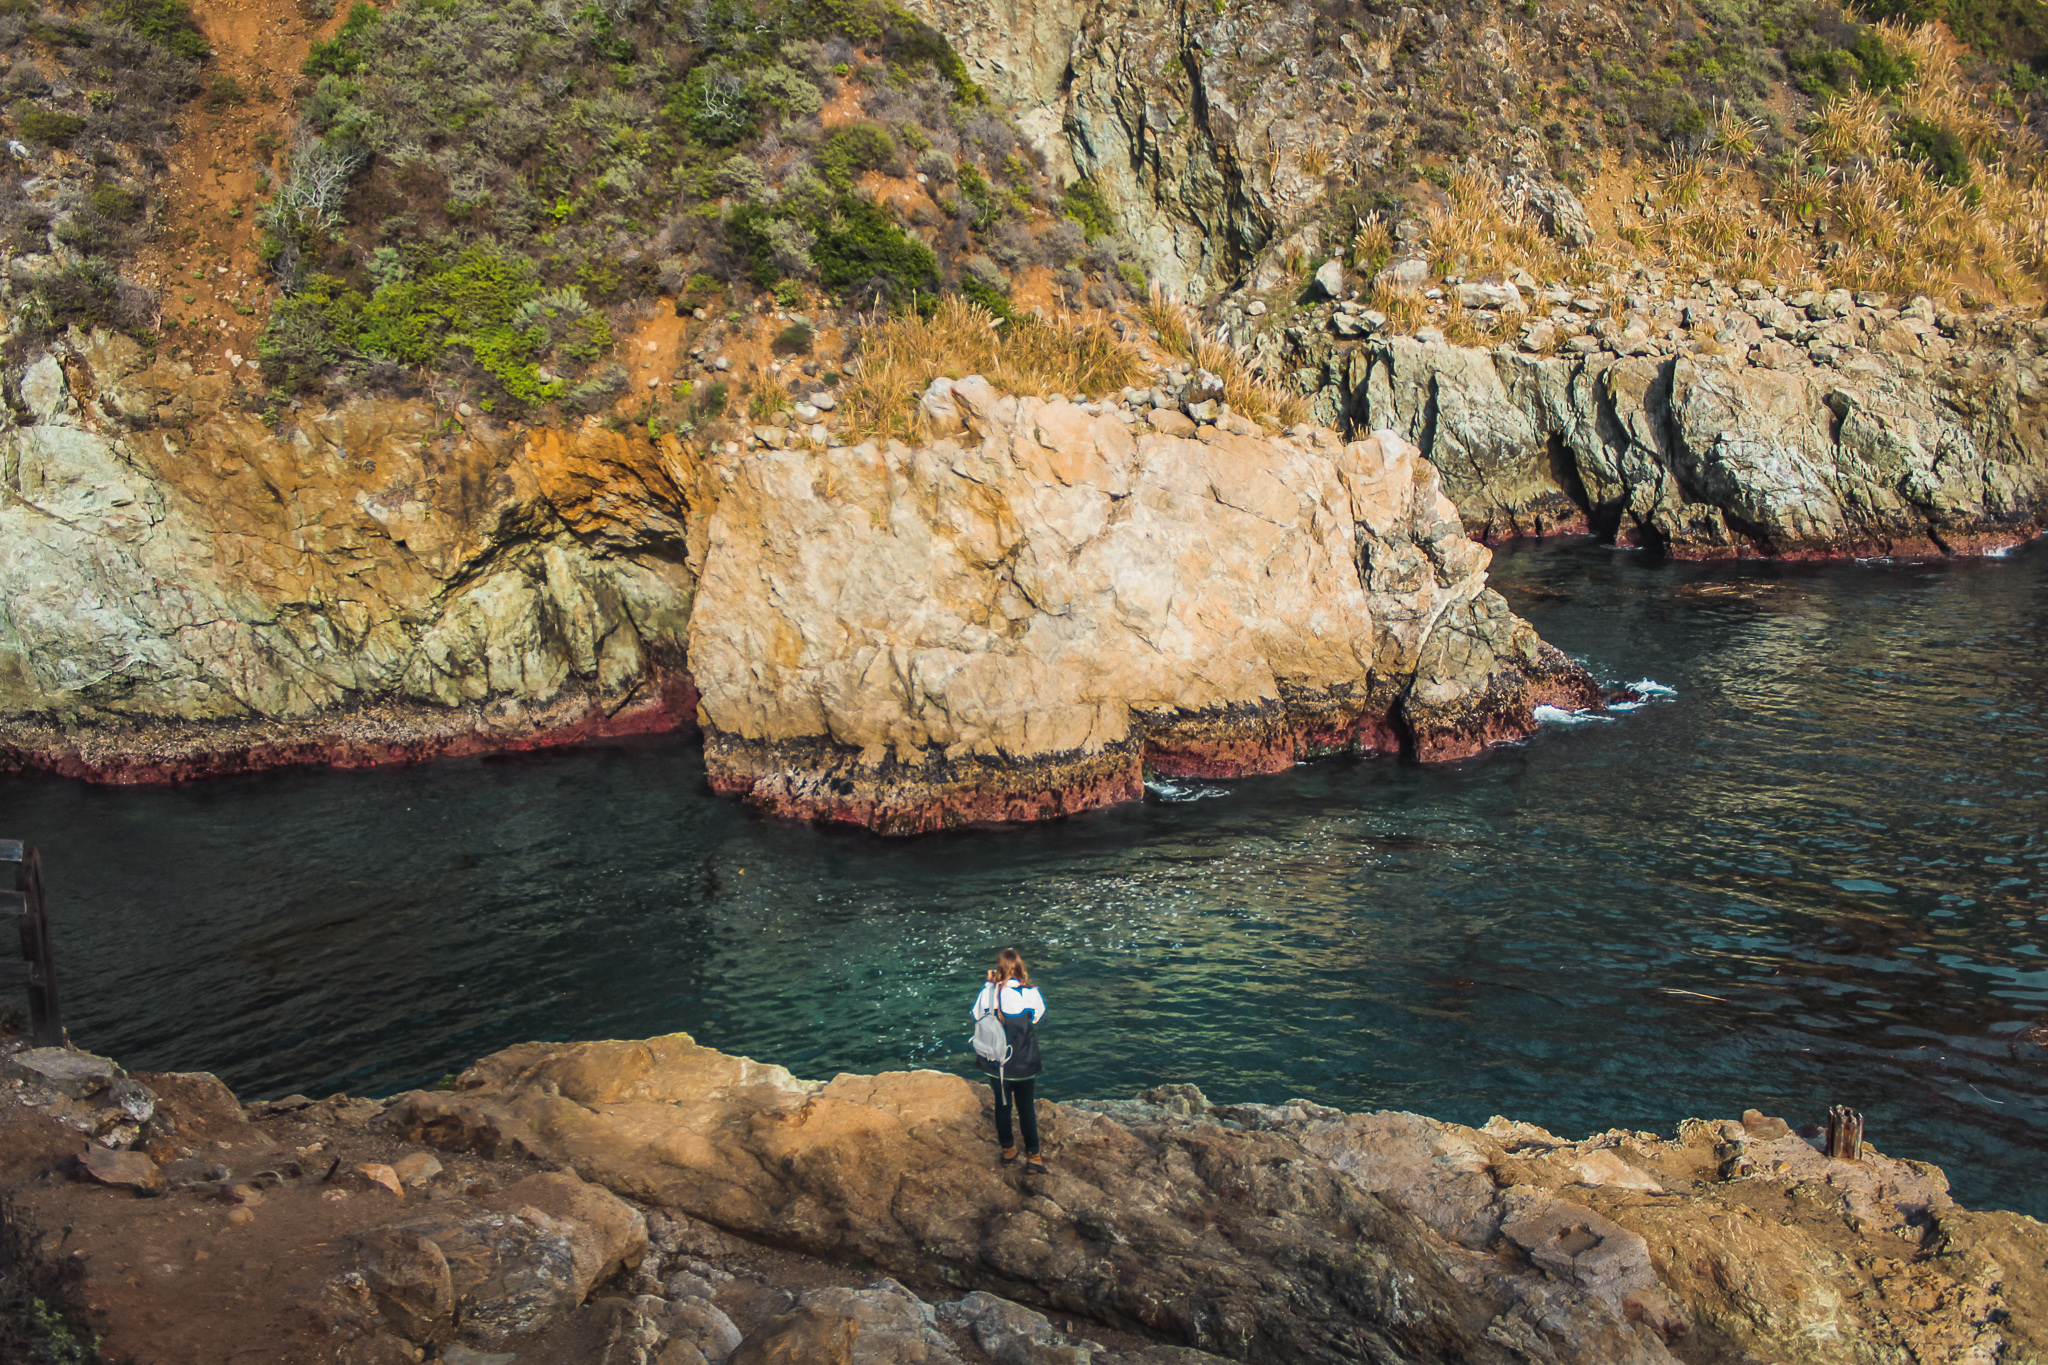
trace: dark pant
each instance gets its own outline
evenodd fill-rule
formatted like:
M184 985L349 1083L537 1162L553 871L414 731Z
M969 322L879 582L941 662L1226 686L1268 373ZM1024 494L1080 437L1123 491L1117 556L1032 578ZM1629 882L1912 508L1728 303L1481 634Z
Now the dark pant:
M1041 1149L1035 1107L1035 1079L1010 1079L1006 1081L991 1077L991 1084L996 1096L995 1122L1000 1143L1006 1150L1014 1145L1012 1122L1012 1103L1017 1107L1018 1122L1022 1129L1026 1154L1037 1155Z

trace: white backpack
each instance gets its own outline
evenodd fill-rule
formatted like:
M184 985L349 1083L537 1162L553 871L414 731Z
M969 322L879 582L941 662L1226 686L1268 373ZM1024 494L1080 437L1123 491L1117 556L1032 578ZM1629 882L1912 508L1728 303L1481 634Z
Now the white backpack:
M1012 1051L1007 1032L1001 1020L1000 996L1002 985L997 983L994 994L995 1004L990 1013L977 1020L971 1038L973 1050L982 1059L996 1063L1000 1069L1010 1059Z

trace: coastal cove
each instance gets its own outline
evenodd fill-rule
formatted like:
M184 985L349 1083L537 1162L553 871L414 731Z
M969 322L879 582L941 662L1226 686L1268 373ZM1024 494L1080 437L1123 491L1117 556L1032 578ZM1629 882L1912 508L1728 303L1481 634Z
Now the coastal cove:
M2023 1036L2048 1004L2044 727L2048 722L2048 551L1977 562L1692 566L1570 541L1501 550L1491 577L1516 610L1607 685L1650 679L1671 691L1612 719L1555 718L1531 741L1435 768L1340 758L1233 783L1156 782L1146 801L1044 825L895 840L767 820L707 791L699 746L667 739L368 772L296 771L154 789L106 789L32 774L0 778L0 832L40 843L48 866L73 1039L131 1066L213 1070L247 1098L293 1091L383 1094L421 1085L511 1042L688 1033L809 1075L964 1064L965 998L991 946L1018 942L1049 991L1047 1093L1066 1100L1188 1080L1220 1102L1310 1099L1350 1110L1397 1108L1473 1124L1499 1112L1570 1134L1756 1109L1811 1123L1833 1102L1859 1107L1886 1153L1940 1163L1963 1201L2048 1216L2048 1182L2030 1157L2048 1134L2048 1048Z

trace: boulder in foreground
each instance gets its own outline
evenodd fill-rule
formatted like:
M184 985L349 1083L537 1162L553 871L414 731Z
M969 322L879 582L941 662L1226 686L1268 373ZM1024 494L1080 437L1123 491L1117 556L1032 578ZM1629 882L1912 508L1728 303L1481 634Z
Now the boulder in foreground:
M637 1042L522 1045L478 1062L451 1092L417 1092L394 1101L384 1120L407 1138L473 1154L560 1164L624 1197L752 1239L830 1257L863 1257L896 1274L925 1276L1243 1361L1643 1362L1706 1359L1836 1362L2024 1359L2048 1346L2048 1229L2028 1217L1958 1208L1939 1169L1866 1151L1862 1162L1831 1161L1775 1120L1685 1122L1674 1139L1617 1130L1576 1143L1502 1118L1476 1129L1400 1113L1352 1115L1310 1104L1213 1106L1190 1086L1094 1105L1040 1105L1052 1173L1021 1177L995 1163L986 1088L931 1071L807 1080L673 1036Z

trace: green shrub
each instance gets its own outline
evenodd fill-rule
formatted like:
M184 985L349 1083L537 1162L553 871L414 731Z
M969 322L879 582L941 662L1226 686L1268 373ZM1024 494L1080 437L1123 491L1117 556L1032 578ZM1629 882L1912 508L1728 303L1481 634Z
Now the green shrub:
M203 103L208 110L217 110L234 105L240 105L246 102L247 94L234 77L225 73L216 74L207 88Z
M835 129L818 153L816 160L823 178L837 190L849 190L858 171L881 171L893 166L898 158L897 146L889 131L877 124L859 121Z
M724 292L725 285L713 275L698 273L690 278L684 290L677 298L677 309L687 312L708 305Z
M362 0L357 0L342 27L332 40L315 43L300 69L307 76L353 76L363 67L370 38L382 18L380 10Z
M73 212L60 222L54 233L59 241L84 255L101 255L112 246L112 236L107 223L96 212Z
M100 11L107 22L125 25L146 40L160 45L180 58L191 61L201 60L210 55L210 45L198 28L186 0L110 0Z
M95 255L38 280L34 291L38 313L53 327L76 325L86 328L98 326L117 328L140 325L145 319L124 296L121 278L111 263Z
M1903 89L1916 75L1910 56L1892 53L1876 31L1866 29L1859 37L1851 52L1859 64L1861 84L1867 89L1881 93Z
M79 116L33 106L18 112L17 129L23 138L56 146L66 146L85 126L86 120Z
M1111 211L1097 186L1090 180L1082 179L1077 181L1066 190L1061 202L1061 211L1064 216L1079 224L1090 241L1110 236L1114 233L1115 227Z
M671 125L698 141L717 148L731 145L754 133L758 120L755 92L745 79L728 69L700 66L693 69L672 94L665 111Z
M1016 314L1007 295L992 284L972 274L962 274L958 286L958 291L961 296L985 308L999 320L1005 322L1013 321Z
M360 341L365 350L405 365L423 366L437 361L451 345L482 345L501 363L527 345L537 349L546 338L525 335L535 329L525 327L518 336L502 335L511 331L516 313L539 292L530 263L480 246L469 248L448 268L379 288L362 311Z
M1936 178L1944 183L1960 188L1970 184L1973 169L1969 155L1952 131L1923 119L1907 118L1898 127L1897 144L1901 155L1922 161Z
M989 182L977 166L970 162L962 164L958 172L958 184L971 209L970 220L976 228L985 228L1000 222L1009 215L1009 202Z
M814 340L813 329L804 323L792 323L778 334L771 344L771 351L778 355L800 355L812 353Z
M296 392L316 387L325 371L358 353L354 342L361 327L362 296L331 275L313 275L299 292L276 303L257 346L263 380L269 385Z
M110 221L122 223L132 222L141 216L144 208L144 196L118 185L103 185L94 190L90 200L98 213Z

